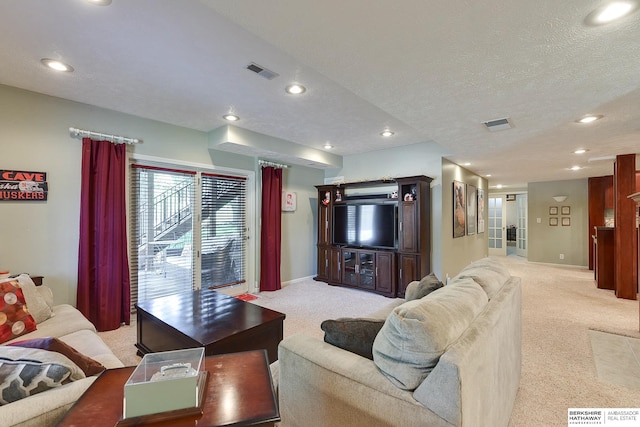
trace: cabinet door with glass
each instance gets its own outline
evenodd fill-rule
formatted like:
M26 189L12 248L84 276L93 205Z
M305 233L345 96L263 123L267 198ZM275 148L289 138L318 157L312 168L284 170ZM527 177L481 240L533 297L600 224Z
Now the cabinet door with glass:
M363 288L370 289L375 289L376 268L375 257L375 252L367 251L358 251L359 277L359 281L358 285Z
M333 283L340 283L341 281L342 263L341 252L340 248L334 247L329 248L329 281Z
M342 282L347 285L369 289L375 289L375 252L371 251L344 249L342 251L342 261L343 275Z
M345 284L353 286L357 286L358 282L358 276L359 266L358 262L357 251L348 249L342 249L342 270L343 274L342 281Z

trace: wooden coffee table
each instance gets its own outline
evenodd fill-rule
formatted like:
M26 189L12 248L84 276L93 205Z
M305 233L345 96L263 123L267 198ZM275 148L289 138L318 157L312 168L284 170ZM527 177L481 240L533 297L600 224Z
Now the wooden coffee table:
M170 419L162 419L162 413L148 416L149 423L155 426L271 426L281 420L265 350L254 351L206 357L205 368L209 374L204 398L203 413ZM113 426L121 420L123 412L124 385L136 367L127 367L104 371L65 415L57 427L83 427L89 425L93 427ZM141 421L140 426L148 423Z
M137 312L137 341L136 346L140 355L148 353L198 347L204 347L206 356L252 350L267 349L269 364L277 360L277 346L283 338L283 324L285 314L234 298L209 289L203 289L149 300L136 304Z

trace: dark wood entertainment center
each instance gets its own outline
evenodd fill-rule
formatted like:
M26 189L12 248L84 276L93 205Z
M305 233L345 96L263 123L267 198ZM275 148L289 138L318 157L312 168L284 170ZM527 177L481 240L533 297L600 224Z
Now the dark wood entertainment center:
M425 176L413 176L400 178L316 186L318 193L318 235L317 246L318 260L316 280L326 282L332 285L353 287L381 294L390 297L404 297L405 288L411 281L418 280L430 273L431 238L430 227L430 185L432 178ZM356 205L365 203L397 205L397 224L393 225L397 238L394 247L374 248L363 246L354 246L334 243L334 207L341 205Z

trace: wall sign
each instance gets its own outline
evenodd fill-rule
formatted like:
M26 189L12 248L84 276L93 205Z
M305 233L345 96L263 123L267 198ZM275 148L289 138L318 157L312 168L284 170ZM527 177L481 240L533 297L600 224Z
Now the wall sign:
M48 184L45 172L36 172L9 170L0 170L0 201L46 201L48 193Z

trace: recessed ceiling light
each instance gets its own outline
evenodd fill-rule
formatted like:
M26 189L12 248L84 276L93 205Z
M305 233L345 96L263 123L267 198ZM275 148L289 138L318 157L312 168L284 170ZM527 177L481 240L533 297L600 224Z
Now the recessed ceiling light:
M611 22L629 14L633 10L634 6L633 2L622 1L614 2L609 4L598 10L593 20L597 23L603 24Z
M325 143L324 148L329 150L333 148L333 147L334 146L329 143Z
M389 137L394 135L394 132L388 129L386 129L379 134L384 137Z
M486 174L485 177L490 177L493 175L489 174Z
M585 124L591 123L602 118L604 116L602 115L589 115L575 121L578 123Z
M576 149L574 152L574 154L583 154L587 152L589 150L587 149Z
M636 10L638 6L638 2L635 0L627 0L623 1L614 1L596 9L585 18L585 24L594 26L607 24L619 19L630 14Z
M495 186L497 187L495 188L499 189L503 188L503 185L501 184L499 184Z
M582 169L580 166L572 166L570 169L570 170L575 171Z
M100 6L106 6L111 4L112 0L87 0L89 3Z
M463 166L469 166L472 164L470 162L467 162L463 163Z
M229 113L222 116L223 118L224 119L228 121L236 121L240 120L240 117L234 114Z
M41 58L41 63L47 67L54 70L64 72L73 72L74 70L75 69L71 66L61 61L47 58L43 58L42 60Z
M305 87L299 84L292 84L288 86L285 89L287 93L294 95L298 95L303 93L307 90L306 89Z

